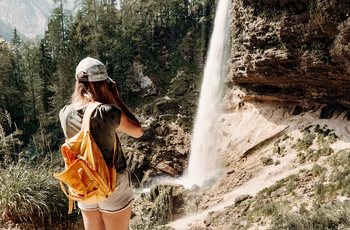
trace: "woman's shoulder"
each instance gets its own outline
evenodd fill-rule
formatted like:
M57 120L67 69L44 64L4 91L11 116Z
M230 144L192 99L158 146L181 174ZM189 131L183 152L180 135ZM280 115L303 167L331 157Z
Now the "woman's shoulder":
M116 106L112 104L102 104L98 106L97 106L96 110L93 112L92 117L102 122L102 123L111 124L112 124L113 127L116 128L119 126L121 117L121 110Z
M75 109L73 104L68 104L70 105L66 105L60 110L59 115L59 117L66 117L74 111L76 111L76 109Z
M95 110L92 114L92 117L108 117L110 116L115 117L115 116L119 117L121 114L121 110L116 106L112 104L101 104L97 106ZM74 104L68 104L70 105L66 105L60 110L59 115L60 118L66 118L73 115L74 114L80 114L82 117L84 113L86 108L78 109L78 111Z
M102 104L98 106L93 114L93 116L96 116L104 118L108 118L115 119L117 118L119 121L121 114L121 110L116 106L112 104Z
M115 112L119 112L121 111L118 107L113 104L102 104L98 106L97 109L103 112L108 113L113 112L111 113Z

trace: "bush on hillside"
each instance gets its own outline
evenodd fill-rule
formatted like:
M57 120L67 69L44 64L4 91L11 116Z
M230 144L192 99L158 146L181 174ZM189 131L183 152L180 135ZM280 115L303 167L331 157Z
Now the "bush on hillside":
M0 226L7 222L18 223L24 223L38 227L39 226L51 226L61 220L65 220L69 217L76 219L76 215L68 216L68 205L67 198L62 191L59 182L53 175L55 170L48 163L44 163L33 166L29 165L22 158L17 162L4 163L0 164L0 211Z

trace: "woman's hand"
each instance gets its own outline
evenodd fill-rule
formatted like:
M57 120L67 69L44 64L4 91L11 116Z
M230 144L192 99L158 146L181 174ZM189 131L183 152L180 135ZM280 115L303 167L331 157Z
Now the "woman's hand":
M108 86L109 90L113 93L113 100L115 105L120 108L122 112L121 121L121 122L118 129L127 134L133 137L137 138L143 135L143 131L139 121L130 111L120 98L119 95L116 83L112 80L113 79L108 78Z

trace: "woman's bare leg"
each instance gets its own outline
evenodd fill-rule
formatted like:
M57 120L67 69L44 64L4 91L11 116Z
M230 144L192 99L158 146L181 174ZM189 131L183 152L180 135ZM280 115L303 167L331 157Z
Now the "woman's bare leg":
M131 203L130 205L123 209L119 211L112 213L106 213L102 212L102 216L105 226L106 230L128 230L129 223L131 214L132 207Z
M84 226L85 230L105 230L104 222L103 221L101 212L98 210L89 211L85 210L81 210L82 212L83 219L84 223Z

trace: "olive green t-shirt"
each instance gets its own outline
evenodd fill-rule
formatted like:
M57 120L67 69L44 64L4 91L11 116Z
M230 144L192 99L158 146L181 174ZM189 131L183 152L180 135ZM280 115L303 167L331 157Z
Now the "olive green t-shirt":
M93 138L102 153L105 160L108 165L112 166L112 162L114 145L114 139L116 138L117 143L116 148L116 154L114 164L118 172L122 171L126 168L126 164L125 160L118 135L116 135L116 130L120 124L121 114L121 110L117 107L113 105L107 104L101 104L93 111L91 116L90 123L90 131ZM63 107L60 111L59 116L63 132L66 138L71 138L80 131L84 114L86 108L76 110L74 106L75 105L71 104Z

